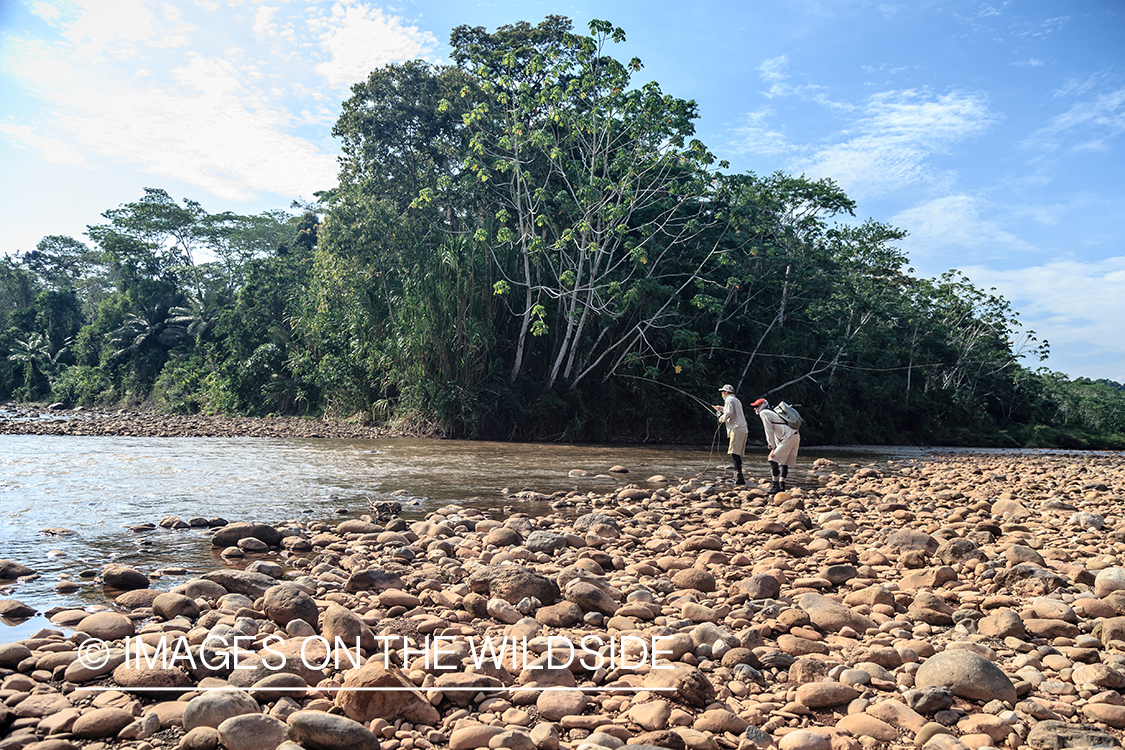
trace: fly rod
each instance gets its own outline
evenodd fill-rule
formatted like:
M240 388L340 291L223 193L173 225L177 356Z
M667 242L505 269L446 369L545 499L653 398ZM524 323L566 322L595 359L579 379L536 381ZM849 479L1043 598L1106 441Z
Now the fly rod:
M648 378L623 374L618 376L646 381L669 388L681 394L690 398L705 408L712 417L715 417L717 413L714 406L705 402L692 394L688 392L666 383ZM701 475L710 469L718 436L720 425L717 425L713 436L707 464L703 470L701 470L697 476Z

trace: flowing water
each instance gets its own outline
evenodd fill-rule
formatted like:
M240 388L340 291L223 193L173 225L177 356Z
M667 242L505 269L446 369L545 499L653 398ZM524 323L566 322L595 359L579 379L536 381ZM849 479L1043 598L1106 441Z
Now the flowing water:
M0 597L13 597L40 610L59 605L82 607L108 604L101 587L79 576L84 571L98 571L108 562L119 562L149 573L168 567L182 568L193 576L222 565L200 529L133 532L126 527L172 516L267 522L296 519L336 522L370 512L370 501L395 500L403 504L405 518L417 518L445 504L478 505L502 513L504 508L536 515L551 512L547 502L515 501L507 495L527 488L544 493L575 490L603 492L659 474L669 477L720 476L727 458L719 449L662 446L526 444L415 439L343 440L237 438L151 438L0 435L0 556L35 569L39 577L0 589ZM826 455L846 465L917 457L920 449L837 450L804 448L792 479L816 486L810 467L815 458ZM0 628L0 644L20 638L46 624L42 617ZM747 481L766 479L765 450L747 449ZM54 587L67 575L83 585L75 593L58 594ZM166 590L186 580L182 573L156 579L153 587ZM628 474L608 474L615 464L629 468ZM585 470L589 476L570 477L573 469Z

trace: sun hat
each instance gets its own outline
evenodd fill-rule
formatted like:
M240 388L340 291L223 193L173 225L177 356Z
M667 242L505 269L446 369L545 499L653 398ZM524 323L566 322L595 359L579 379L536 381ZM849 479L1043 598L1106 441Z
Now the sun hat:
M729 384L724 384L719 390L721 392L734 393L734 387Z

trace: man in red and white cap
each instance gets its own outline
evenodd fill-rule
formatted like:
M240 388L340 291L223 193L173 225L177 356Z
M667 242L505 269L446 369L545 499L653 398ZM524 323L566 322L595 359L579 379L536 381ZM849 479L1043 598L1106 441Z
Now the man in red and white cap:
M772 409L766 399L760 398L751 404L762 421L767 445L771 449L767 459L771 468L772 478L770 493L775 494L785 490L785 482L790 467L795 465L800 443L800 432L794 429Z
M748 435L748 429L741 402L734 395L734 389L732 385L726 384L719 388L725 402L721 405L714 405L720 424L725 424L729 439L728 452L731 456L736 474L735 479L735 485L745 485L742 467L742 460Z

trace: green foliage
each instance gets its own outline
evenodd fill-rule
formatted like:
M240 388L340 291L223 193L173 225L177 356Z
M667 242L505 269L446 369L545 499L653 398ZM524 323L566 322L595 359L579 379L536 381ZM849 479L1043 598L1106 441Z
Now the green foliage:
M51 383L51 399L74 406L110 406L120 401L121 395L102 368L85 365L76 365L62 369Z

